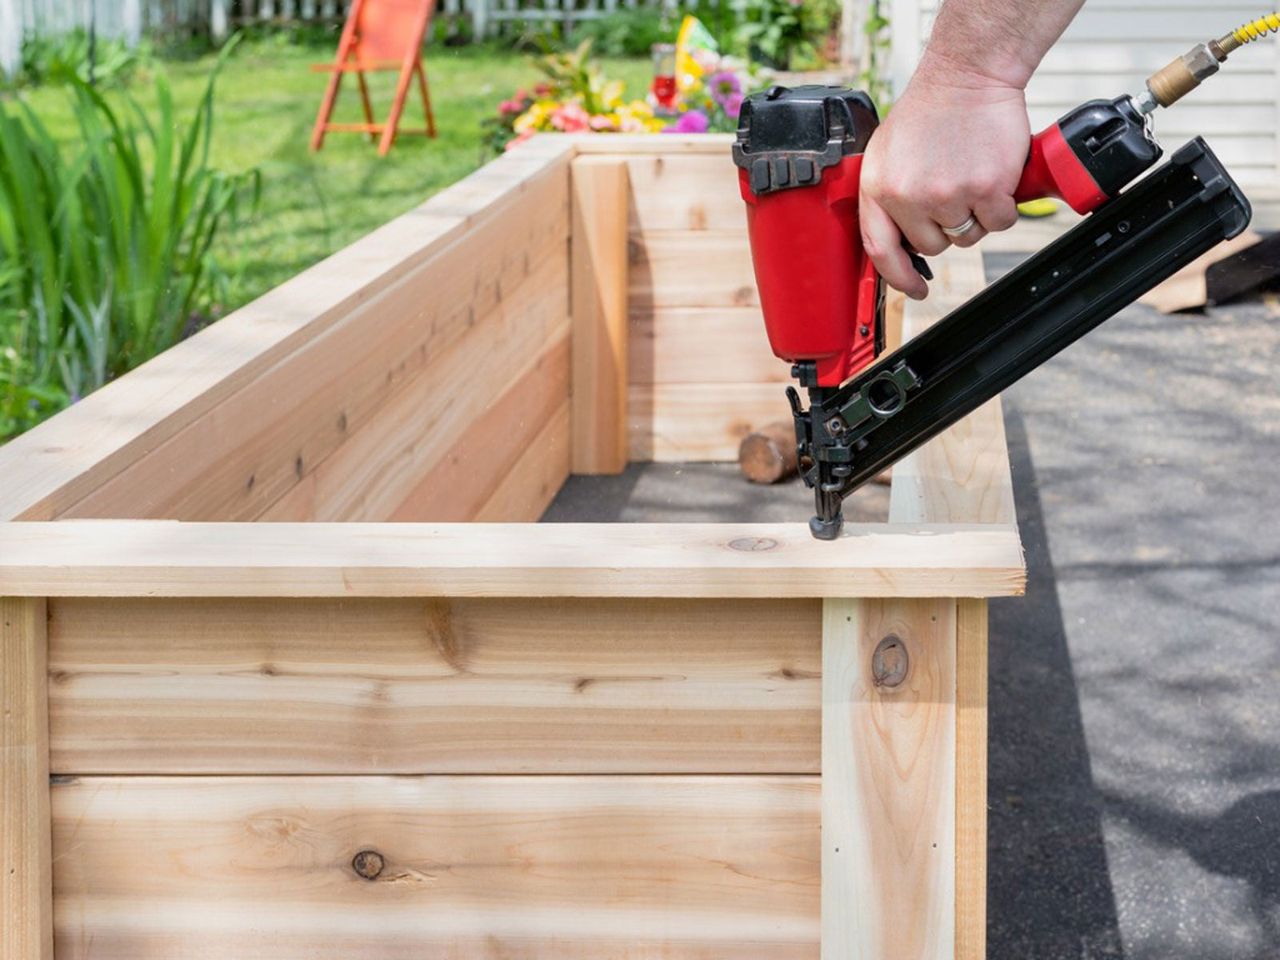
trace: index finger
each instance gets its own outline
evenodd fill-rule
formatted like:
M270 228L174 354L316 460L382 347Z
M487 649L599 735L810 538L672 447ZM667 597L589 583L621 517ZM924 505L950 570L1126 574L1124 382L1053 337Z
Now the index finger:
M906 250L902 246L903 236L896 223L877 202L864 194L860 203L859 222L864 248L881 276L892 286L913 299L922 300L928 295L928 284L915 269Z

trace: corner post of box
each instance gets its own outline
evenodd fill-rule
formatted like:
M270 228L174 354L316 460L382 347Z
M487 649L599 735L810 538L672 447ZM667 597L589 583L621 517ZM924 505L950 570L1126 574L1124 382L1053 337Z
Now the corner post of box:
M572 472L580 474L620 474L627 466L628 304L628 174L625 159L604 155L588 155L575 158L571 166L571 219L570 252L572 334Z
M823 604L822 659L822 765L821 960L954 960L957 951L957 601L953 599L826 599Z
M988 755L988 601L984 599L962 599L957 602L956 659L956 960L984 960L986 955L987 827Z
M0 956L7 960L53 960L51 835L48 715L48 669L46 600L38 598L0 598L0 747Z

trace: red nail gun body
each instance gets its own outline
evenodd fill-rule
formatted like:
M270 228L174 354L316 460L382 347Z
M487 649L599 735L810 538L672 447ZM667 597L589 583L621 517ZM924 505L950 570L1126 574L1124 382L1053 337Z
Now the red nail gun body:
M809 390L810 408L805 411L794 388L789 390L804 479L816 492L815 536L829 540L840 534L842 498L870 477L984 402L1203 252L1243 229L1250 217L1248 202L1202 140L1194 140L1152 176L1120 197L1122 188L1157 163L1162 153L1131 98L1086 103L1034 138L1016 199L1057 196L1090 217L1049 248L890 356L883 358L883 286L862 246L858 222L858 184L864 151L879 121L867 95L849 89L816 87L772 88L745 101L734 146L764 321L774 354L793 364L793 375Z
M748 223L758 287L770 343L778 358L814 365L808 376L819 386L837 386L874 361L883 347L880 280L862 246L857 214L862 155L878 123L875 108L864 93L840 88L814 86L791 89L777 87L748 99L743 108L735 152L742 195L748 206ZM1159 159L1162 152L1149 133L1144 119L1127 99L1088 102L1033 139L1017 200L1058 197L1083 214L1091 212Z

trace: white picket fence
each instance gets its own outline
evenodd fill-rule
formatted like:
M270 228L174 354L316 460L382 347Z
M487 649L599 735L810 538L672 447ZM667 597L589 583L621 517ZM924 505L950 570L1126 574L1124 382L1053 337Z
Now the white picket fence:
M237 26L255 22L328 23L341 21L350 0L0 0L0 70L10 74L20 67L24 37L56 34L92 26L100 37L123 38L132 46L147 32L207 34L219 40ZM500 28L501 23L514 21L557 22L571 26L574 22L599 17L624 7L660 7L674 4L674 0L439 0L438 16L469 18L475 36L488 36Z

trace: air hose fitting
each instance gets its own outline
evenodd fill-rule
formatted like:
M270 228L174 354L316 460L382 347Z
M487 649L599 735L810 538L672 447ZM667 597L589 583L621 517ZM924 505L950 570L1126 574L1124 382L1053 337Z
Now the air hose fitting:
M1246 44L1272 33L1280 31L1280 13L1271 13L1247 23L1217 39L1196 45L1185 54L1177 58L1148 78L1145 90L1134 99L1135 106L1144 114L1151 113L1158 107L1169 107L1218 71L1228 55Z

